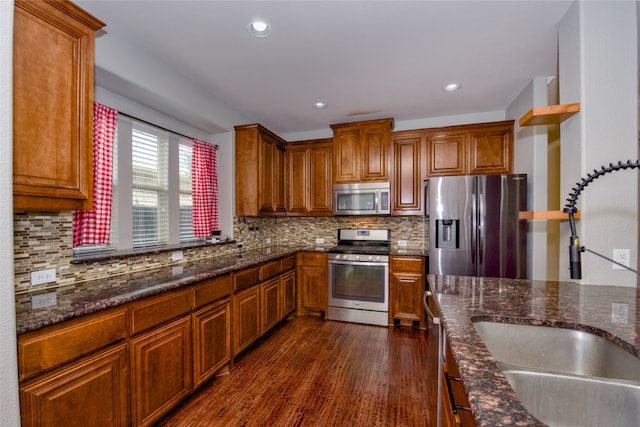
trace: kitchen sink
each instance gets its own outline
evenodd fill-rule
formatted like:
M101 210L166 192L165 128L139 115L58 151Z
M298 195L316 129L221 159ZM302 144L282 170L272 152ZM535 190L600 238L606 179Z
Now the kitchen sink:
M528 368L576 375L640 381L640 359L614 344L599 336L586 332L569 329L493 322L489 321L477 321L474 325L492 356L499 362Z
M504 374L526 409L540 420L551 426L637 426L640 420L640 382L635 382L574 376L547 372L525 370L503 367Z
M605 339L591 333L569 329L482 321L478 321L473 323L489 351L498 362L502 371L525 408L541 421L551 426L639 426L640 414L640 359Z

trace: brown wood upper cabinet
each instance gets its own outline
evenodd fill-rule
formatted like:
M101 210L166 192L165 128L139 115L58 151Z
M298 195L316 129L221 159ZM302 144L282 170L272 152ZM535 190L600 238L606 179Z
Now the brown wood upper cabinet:
M404 131L392 133L391 142L394 168L391 182L392 194L392 215L421 215L423 211L423 182L427 177L427 148L428 138L425 132Z
M330 125L334 133L333 166L333 184L373 181L389 181L389 138L394 122L392 118L376 120Z
M68 1L32 1L16 0L14 12L13 63L13 156L14 210L55 210L88 209L92 207L92 188L94 61L94 32L106 25Z
M317 140L288 143L286 153L286 189L287 197L286 210L288 215L325 216L332 215L332 207L331 168L333 144L332 139Z
M236 216L279 216L285 214L285 192L284 171L286 141L259 124L235 126L235 136L236 148L235 152L236 172Z
M428 138L428 176L463 175L500 174L513 173L513 121L496 122L457 126L425 130Z

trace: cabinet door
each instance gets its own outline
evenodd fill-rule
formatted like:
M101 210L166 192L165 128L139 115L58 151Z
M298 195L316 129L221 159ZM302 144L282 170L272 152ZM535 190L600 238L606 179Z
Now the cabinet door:
M421 328L425 328L424 310L422 306L422 299L425 287L424 257L401 257L395 256L391 258L390 269L390 323L397 321L403 323L407 322L414 323L418 323Z
M278 323L281 318L281 281L279 276L260 284L261 300L261 315L262 323L261 334L263 334L269 330Z
M167 412L192 391L192 378L191 317L189 316L162 327L154 329L136 338L131 341L131 393L132 417L133 425L151 425Z
M286 199L285 176L285 149L276 144L274 147L274 178L275 186L274 190L275 204L274 208L276 213L283 215L285 212Z
M393 196L392 215L421 215L423 211L423 182L426 178L427 166L427 134L418 132L401 132L392 134L393 160L394 165L392 182Z
M323 253L301 252L297 254L296 267L296 276L298 296L298 314L303 314L310 311L327 313L328 307L328 273L327 254Z
M261 330L260 323L260 286L253 287L234 294L234 355L238 354L245 349L260 337Z
M388 168L388 153L390 130L389 125L383 125L377 124L374 126L365 126L362 130L362 146L361 150L362 154L361 181L389 181Z
M309 185L309 170L308 159L309 149L306 145L301 147L289 148L287 151L287 185L288 193L286 210L288 214L304 214L308 212L309 208L309 202L308 204L310 186Z
M312 144L309 155L309 167L310 171L309 176L310 199L309 204L309 213L315 216L332 215L332 160L333 142L328 143Z
M295 310L295 286L295 271L292 271L285 273L281 276L282 282L282 312L280 317L284 318Z
M513 156L512 152L513 142L513 125L508 123L492 126L481 127L476 130L470 130L468 140L469 150L469 174L503 174L512 173L513 167Z
M21 417L23 426L48 426L52 427L65 426L129 426L129 385L127 345L122 344L109 349L23 383L20 388Z
M347 128L336 130L334 136L333 163L334 183L350 183L360 181L361 132L359 128Z
M18 210L57 210L90 209L92 205L93 176L92 172L94 64L94 32L105 25L71 3L16 0L14 13L13 60L13 166L14 208Z
M276 174L275 167L275 159L276 153L275 144L268 136L259 136L259 154L258 177L260 189L258 194L259 198L258 205L261 213L268 213L275 212L276 204L276 196L275 191L276 185L275 178ZM237 172L242 174L242 171Z
M193 314L192 320L193 332L193 352L194 390L223 368L225 364L229 364L231 359L231 321L230 298L207 306Z
M429 156L428 158L429 176L465 175L467 170L466 161L466 133L460 132L444 132L438 134L430 135L428 143Z

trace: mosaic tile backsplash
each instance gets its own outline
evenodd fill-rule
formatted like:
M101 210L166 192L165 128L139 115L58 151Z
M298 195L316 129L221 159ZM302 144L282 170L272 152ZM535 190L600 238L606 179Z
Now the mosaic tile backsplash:
M392 248L398 249L398 240L406 240L408 249L428 250L428 221L419 216L395 217L378 216L366 217L355 216L335 217L292 217L276 218L234 217L233 237L236 243L208 245L203 247L183 249L184 260L173 262L171 252L135 255L129 257L73 264L72 234L72 211L56 213L37 214L33 213L14 213L15 293L24 293L33 290L30 284L30 272L52 268L56 269L56 282L37 287L38 290L57 287L115 275L153 269L171 264L177 264L237 251L236 244L242 242L244 249L252 249L270 245L301 245L330 247L337 245L337 229L342 228L387 228L391 230ZM315 239L324 239L324 243L318 245Z

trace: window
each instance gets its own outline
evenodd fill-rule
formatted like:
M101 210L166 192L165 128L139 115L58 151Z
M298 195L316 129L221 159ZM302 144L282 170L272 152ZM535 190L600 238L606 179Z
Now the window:
M113 201L111 235L112 247L116 249L143 248L201 240L194 237L192 220L193 214L192 191L192 170L193 144L191 140L136 121L119 114L114 151Z

